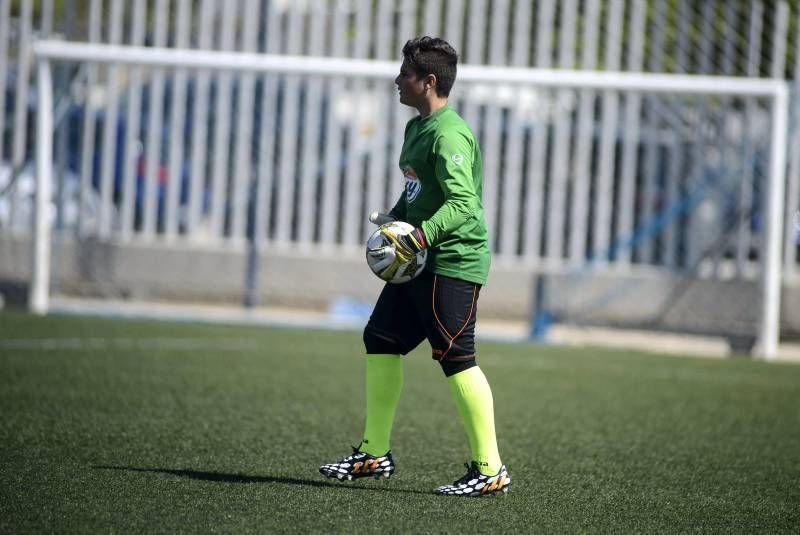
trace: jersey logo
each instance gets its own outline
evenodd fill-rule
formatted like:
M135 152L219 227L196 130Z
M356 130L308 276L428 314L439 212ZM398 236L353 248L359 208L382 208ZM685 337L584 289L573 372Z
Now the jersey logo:
M413 203L420 193L422 189L421 183L416 173L411 166L405 166L403 169L403 173L406 180L406 197L407 203Z
M452 160L454 164L459 165L462 163L464 158L463 155L456 153L451 156L451 160Z

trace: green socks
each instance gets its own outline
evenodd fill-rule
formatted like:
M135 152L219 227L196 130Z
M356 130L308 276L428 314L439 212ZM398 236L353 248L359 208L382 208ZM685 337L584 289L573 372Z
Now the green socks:
M389 451L391 430L403 383L403 365L399 355L385 354L368 354L366 368L366 403L367 409L365 429L360 451L376 456L383 456Z
M473 458L483 475L495 475L502 465L498 451L495 434L492 393L489 385L480 367L475 366L447 378L468 437ZM399 355L383 354L368 354L366 365L366 422L360 451L376 456L385 455L390 449L390 437L395 413L400 397L403 381L403 364Z
M478 464L481 473L485 475L496 475L502 466L496 441L493 408L493 400L490 387L482 371L477 365L448 377L448 381L467 434L474 461Z

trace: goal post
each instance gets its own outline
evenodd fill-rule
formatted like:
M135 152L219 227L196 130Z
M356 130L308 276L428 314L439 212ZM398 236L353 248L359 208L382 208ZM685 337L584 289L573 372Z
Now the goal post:
M49 306L49 289L51 253L50 201L53 172L52 166L53 150L52 146L53 134L53 91L50 61L46 58L39 58L37 65L37 101L36 132L36 181L35 204L34 237L33 245L34 249L29 296L29 309L36 314L46 314Z
M460 65L458 72L459 84L503 84L515 87L604 91L621 91L651 95L678 95L756 97L769 100L770 126L770 146L765 209L763 257L759 259L761 300L756 354L767 360L775 358L778 349L781 280L781 261L789 97L788 85L783 80L693 75L682 75L564 70L471 65ZM55 40L38 40L33 47L38 67L36 153L36 199L33 266L31 273L30 310L39 314L47 314L49 302L51 213L49 201L53 174L53 85L51 69L52 62L77 62L95 64L262 74L266 73L333 78L346 76L355 79L389 81L397 74L397 62L340 58L284 56L237 52L221 52L67 42Z

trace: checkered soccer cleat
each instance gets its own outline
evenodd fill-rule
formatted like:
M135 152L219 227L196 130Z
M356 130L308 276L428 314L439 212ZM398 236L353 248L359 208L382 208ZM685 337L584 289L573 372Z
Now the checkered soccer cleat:
M470 464L464 463L468 471L464 476L457 480L451 485L443 485L436 489L436 494L443 495L451 495L477 497L483 496L500 495L508 492L511 483L511 479L504 464L496 475L489 476L481 474L476 463L474 461Z
M384 456L377 457L361 451L356 447L352 447L354 453L336 462L322 465L318 470L327 477L342 480L352 480L367 477L373 477L377 479L384 478L388 478L395 472L395 465L390 451Z

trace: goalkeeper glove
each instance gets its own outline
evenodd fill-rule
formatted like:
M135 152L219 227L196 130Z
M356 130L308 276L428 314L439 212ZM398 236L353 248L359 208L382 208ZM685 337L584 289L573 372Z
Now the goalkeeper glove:
M391 212L387 214L376 211L374 211L369 214L369 220L370 222L379 226L390 222L398 220Z
M408 252L415 255L427 247L427 243L423 231L421 227L417 227L407 234L399 235L398 239Z
M417 227L407 234L396 234L390 225L385 225L380 228L380 232L391 242L395 245L395 254L398 261L398 265L408 262L418 253L427 247L427 243L423 232L421 228Z

